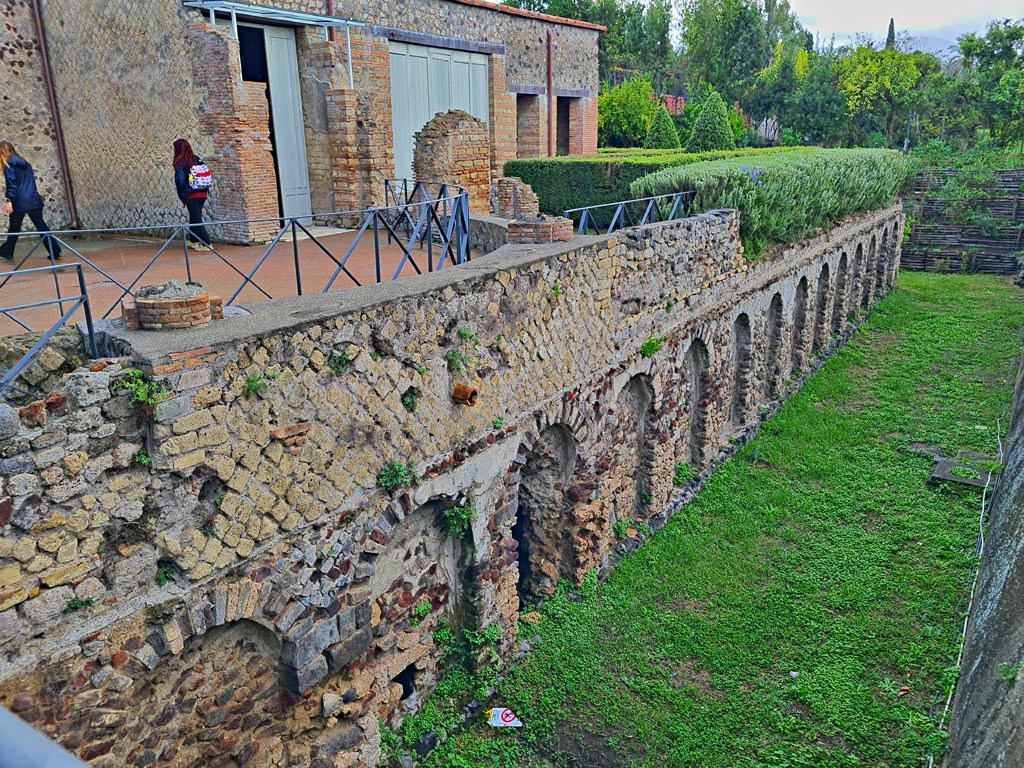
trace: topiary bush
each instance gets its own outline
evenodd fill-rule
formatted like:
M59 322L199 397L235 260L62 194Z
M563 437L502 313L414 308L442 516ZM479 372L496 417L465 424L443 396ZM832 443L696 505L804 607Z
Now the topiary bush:
M694 153L710 151L735 149L735 141L725 103L717 92L712 92L702 105L686 147L687 152Z
M681 144L673 123L672 118L667 109L662 106L657 111L652 122L651 127L644 142L644 149L679 149Z
M907 160L900 153L890 150L802 148L779 153L731 158L665 169L635 181L631 189L634 197L646 197L682 191L695 191L693 210L736 209L740 211L740 235L749 256L755 256L763 251L769 242L791 243L812 235L821 228L830 226L851 213L883 207L895 203L907 172Z

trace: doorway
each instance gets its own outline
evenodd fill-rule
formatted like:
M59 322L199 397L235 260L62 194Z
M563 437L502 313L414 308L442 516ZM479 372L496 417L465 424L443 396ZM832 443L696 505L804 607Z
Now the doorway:
M299 85L295 32L293 28L238 24L238 30L242 75L243 81L258 82L266 84L270 116L270 136L282 218L310 217L312 212L301 97Z

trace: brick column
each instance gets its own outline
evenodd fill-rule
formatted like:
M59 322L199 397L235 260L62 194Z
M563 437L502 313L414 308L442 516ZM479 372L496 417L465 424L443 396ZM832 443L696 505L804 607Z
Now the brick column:
M537 158L546 156L547 147L546 142L547 119L546 98L538 95L516 95L517 115L517 158Z
M496 177L502 175L505 162L516 158L516 123L517 119L515 94L507 92L505 56L494 54L490 56L489 77L489 124L491 155L491 174Z
M598 101L597 97L572 98L570 108L570 131L569 148L570 154L593 154L597 153L598 112L597 107Z
M206 90L205 109L199 116L200 129L214 148L213 155L205 158L215 173L212 200L217 219L230 220L273 218L280 216L277 187L273 167L269 108L263 84L243 82L241 78L239 44L224 27L215 27L205 23L189 23L188 34L200 47L202 54L193 63L196 84ZM218 228L217 234L226 241L245 243L273 238L279 230L274 223L230 225Z

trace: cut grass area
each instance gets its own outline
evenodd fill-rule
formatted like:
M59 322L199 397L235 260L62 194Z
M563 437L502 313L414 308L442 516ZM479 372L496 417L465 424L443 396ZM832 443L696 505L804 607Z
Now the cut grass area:
M953 667L973 568L980 499L977 489L927 483L931 458L909 450L910 442L937 443L948 456L961 448L996 453L996 419L1008 412L1024 295L1004 279L902 274L899 290L882 302L863 331L763 428L759 436L717 472L700 496L602 585L585 584L580 603L563 591L544 605L536 649L501 684L494 703L512 707L525 723L523 730L490 730L480 718L433 753L424 764L438 768L537 766L650 767L918 766L944 748L937 718L957 672Z

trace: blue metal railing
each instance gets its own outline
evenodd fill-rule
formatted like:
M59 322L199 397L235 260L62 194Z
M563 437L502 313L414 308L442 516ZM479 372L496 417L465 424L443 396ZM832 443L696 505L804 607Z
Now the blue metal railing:
M320 257L334 263L334 270L320 291L325 293L332 290L343 274L357 287L362 284L353 271L357 250L372 238L375 283L399 279L409 267L417 274L438 271L448 263L461 265L470 259L470 221L468 193L457 185L408 180L387 180L385 184L385 206L360 210L332 212L285 219L274 218L215 221L204 224L209 228L235 228L272 223L278 231L252 268L245 273L222 254L215 244L211 252L221 266L237 275L241 282L225 302L230 306L248 286L267 299L275 298L271 290L283 287L279 282L272 286L260 274L276 250L290 233L295 295L303 295L305 290L299 244L300 231L317 247ZM21 269L25 262L48 240L55 243L118 290L119 295L100 317L108 318L124 298L131 296L153 267L168 251L180 252L184 261L174 260L174 268L184 268L184 278L190 282L194 280L193 257L188 247L190 224L178 224L171 227L165 226L20 233L20 237L36 239L32 248L17 261L11 272L21 275L31 271ZM70 237L137 235L162 238L153 256L132 280L123 282L74 246ZM334 252L309 227L313 223L354 227L355 235L343 252ZM391 274L385 275L384 259L390 247L390 257L398 259L398 266ZM11 276L0 278L0 293L7 285Z
M684 218L690 215L694 193L689 191L611 203L581 207L564 211L563 216L578 221L577 234L608 234L627 227L640 226L661 221L670 221Z
M65 326L76 312L81 308L84 312L87 331L87 351L93 359L99 358L92 313L86 286L82 265L78 263L54 264L54 265L15 272L0 273L1 284L6 284L11 277L44 273L52 274L57 298L25 303L17 305L0 305L0 314L11 320L27 332L34 332L33 328L15 315L17 311L57 305L62 315L19 360L19 361L0 378L0 392L9 388L16 389L14 382L18 376L61 328ZM77 277L79 291L78 295L63 296L59 280L60 273L74 272Z

